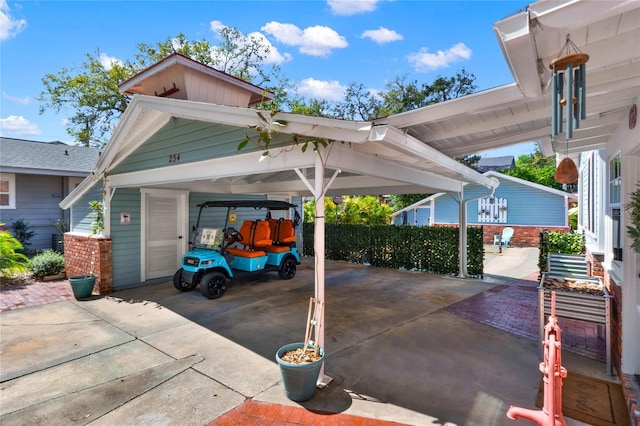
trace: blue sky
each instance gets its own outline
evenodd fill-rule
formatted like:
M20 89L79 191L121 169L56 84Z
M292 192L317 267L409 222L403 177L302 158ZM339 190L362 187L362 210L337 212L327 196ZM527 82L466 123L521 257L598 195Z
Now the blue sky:
M0 0L0 63L1 81L0 132L2 136L44 141L73 142L64 129L64 122L72 112L48 110L40 116L38 98L43 88L41 80L46 73L56 73L64 67L71 69L82 64L86 54L101 50L105 65L114 60L132 59L138 43L154 44L181 33L191 40L207 40L212 44L218 44L218 29L233 26L245 35L260 36L272 48L268 60L279 64L285 76L294 81L302 95L340 101L345 88L352 82L361 83L371 90L383 90L387 82L404 75L421 83L430 83L439 76L452 76L463 67L475 76L478 89L483 90L514 82L505 62L493 30L494 23L523 9L530 2L516 1L456 1L362 0L356 1L322 0L292 1L12 1ZM492 152L490 156L527 154L532 152L532 143Z

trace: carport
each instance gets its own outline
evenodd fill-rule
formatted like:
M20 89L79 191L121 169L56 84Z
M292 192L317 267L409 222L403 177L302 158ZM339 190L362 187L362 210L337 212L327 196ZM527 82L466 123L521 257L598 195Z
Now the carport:
M266 194L271 198L314 197L316 201L315 236L325 236L324 196L350 194L453 193L460 202L461 229L465 230L464 184L473 183L487 187L487 194L491 194L497 183L436 150L383 120L371 122L354 122L253 109L241 106L244 101L230 100L228 93L230 87L245 97L245 105L260 100L258 89L175 53L122 84L121 90L134 95L97 164L92 176L86 180L61 203L62 208L70 208L87 193L102 185L105 212L110 212L114 195L121 189L160 190L175 190L216 194ZM315 261L315 297L324 303L324 238L316 238L314 243ZM460 232L460 277L466 277L466 232ZM105 236L111 236L115 220L111 214L111 220L105 221ZM219 92L211 97L202 97L202 87L196 83L203 83L209 92ZM323 324L320 324L319 345L324 346ZM249 141L244 148L238 149L243 141ZM167 93L165 86L175 88ZM224 101L234 106L219 105Z

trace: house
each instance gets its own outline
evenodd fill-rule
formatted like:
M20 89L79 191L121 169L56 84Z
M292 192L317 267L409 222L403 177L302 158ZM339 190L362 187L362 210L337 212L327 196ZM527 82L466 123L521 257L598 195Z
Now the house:
M58 142L45 143L28 140L0 137L0 220L9 226L15 221L21 219L33 227L34 234L27 249L36 252L51 248L60 249L58 242L61 238L58 230L54 224L58 221L68 222L69 216L58 205L93 169L99 157L99 149L73 146Z
M515 231L510 243L515 246L530 246L534 247L539 245L539 235L542 230L568 232L570 229L568 221L568 210L571 204L577 202L578 198L576 195L494 171L484 173L484 176L496 178L500 184L491 195L484 188L474 185L467 185L464 189L464 197L470 200L467 205L467 225L483 226L485 244L493 244L495 234L500 234L505 227L512 227ZM392 214L393 224L450 226L459 224L459 209L456 197L440 192Z
M483 173L489 171L498 171L511 170L515 168L515 161L513 156L502 156L500 157L495 157L481 158L478 162L476 166L477 170Z
M624 206L640 177L640 130L636 124L640 90L640 2L635 0L609 1L536 2L493 25L498 42L514 78L514 83L368 122L350 122L280 113L273 116L241 106L231 107L221 101L210 103L171 98L179 93L189 92L189 81L182 86L169 77L146 88L144 75L136 76L137 83L122 86L124 90L137 91L94 170L96 180L85 180L61 202L61 208L72 208L72 225L76 231L88 230L84 208L89 197L103 194L108 218L105 224L105 245L112 247L104 273L112 270L113 287L145 283L150 277L144 255L151 249L155 219L179 228L172 215L154 219L152 206L168 200L174 214L184 214L186 224L194 204L205 196L248 194L292 199L311 195L317 198L316 228L324 231L323 195L417 193L450 193L459 199L460 228L466 230L467 204L473 200L464 193L464 184L484 186L489 194L497 183L457 162L453 158L536 140L543 154L574 158L579 166L578 196L581 228L587 232L587 250L593 272L600 274L613 296L614 364L623 381L634 381L640 370L640 256L630 249L630 239L622 232L631 220ZM584 93L586 100L580 106L578 128L551 136L558 123L556 113L552 120L551 66L569 39L588 55ZM318 299L324 300L323 257L316 257ZM465 236L462 232L460 276L464 276ZM184 247L183 237L172 253L165 259L175 259ZM239 153L237 148L247 134L253 143ZM292 141L315 150L305 153L292 148ZM271 143L266 155L257 128ZM120 224L121 213L130 213L128 224ZM249 100L258 92L245 85ZM203 71L205 78L215 78L213 71ZM321 254L324 246L315 246L316 252ZM206 90L217 91L215 84Z

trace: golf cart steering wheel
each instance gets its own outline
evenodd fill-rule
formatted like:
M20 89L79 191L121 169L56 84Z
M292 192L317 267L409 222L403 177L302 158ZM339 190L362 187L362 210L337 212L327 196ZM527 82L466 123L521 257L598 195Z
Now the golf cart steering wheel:
M240 242L244 239L243 238L239 231L234 228L230 227L231 228L227 228L227 233L226 231L227 237L229 237L234 242Z

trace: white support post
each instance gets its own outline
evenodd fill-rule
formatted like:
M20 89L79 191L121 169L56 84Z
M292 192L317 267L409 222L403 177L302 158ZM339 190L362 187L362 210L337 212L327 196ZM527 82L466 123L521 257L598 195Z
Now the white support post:
M459 197L459 276L461 278L468 278L467 265L467 236L466 205L466 201L464 201L464 190L462 187L458 195Z
M325 172L321 157L321 153L319 151L315 153L316 157L315 162L315 185L314 192L316 213L314 231L315 282L315 297L320 303L325 304L325 278L324 274L325 270L325 210L324 197L326 190L324 184ZM317 341L317 346L325 350L324 327L324 315L322 315L318 326ZM318 378L317 386L321 388L329 384L332 378L325 375L324 362Z

